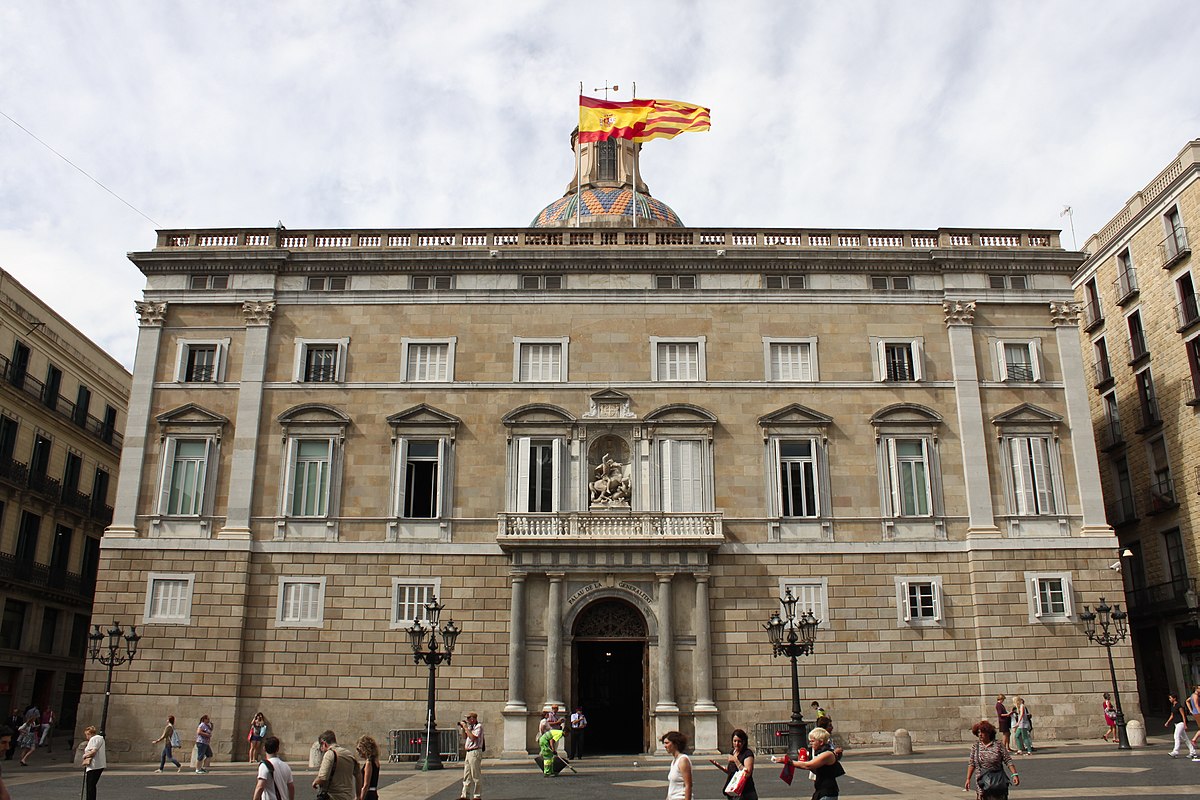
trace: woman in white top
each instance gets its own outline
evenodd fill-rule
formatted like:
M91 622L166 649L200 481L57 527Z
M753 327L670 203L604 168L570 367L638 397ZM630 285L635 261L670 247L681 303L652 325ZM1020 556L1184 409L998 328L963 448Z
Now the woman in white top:
M96 800L96 788L102 773L106 767L106 759L105 738L100 735L94 726L89 726L84 729L84 734L88 739L83 755L83 759L85 771L85 794L86 800Z
M668 785L667 800L692 800L692 771L690 758L686 755L687 737L678 731L670 731L663 736L661 741L668 754L672 756L672 762L668 775Z

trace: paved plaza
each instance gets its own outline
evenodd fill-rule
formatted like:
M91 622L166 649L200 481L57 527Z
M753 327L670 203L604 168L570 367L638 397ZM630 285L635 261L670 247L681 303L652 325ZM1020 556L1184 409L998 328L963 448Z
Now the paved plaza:
M1032 756L1016 758L1023 785L1010 794L1016 800L1194 796L1200 793L1200 763L1168 758L1170 743L1166 737L1152 737L1148 747L1122 753L1099 742L1062 741L1049 743ZM533 798L660 800L665 796L667 759L623 756L577 761L577 770L552 779L542 777L531 762L485 760L484 800L526 800ZM903 798L961 798L968 744L932 746L903 759L872 748L848 751L844 763L848 775L840 781L843 797L881 800ZM120 765L107 770L99 786L100 800L185 800L190 797L206 800L243 800L252 794L254 768L247 764L219 764L206 776L192 772L153 774L153 765ZM30 767L22 769L13 761L4 763L5 778L15 800L71 800L80 795L81 774L62 754L36 754ZM456 800L459 795L460 766L451 762L444 771L420 773L407 763L383 766L380 796L382 800ZM778 767L764 763L756 772L759 795L764 798L809 798L812 786L801 771L790 787L778 779ZM717 770L698 757L695 800L720 800L723 782ZM297 798L311 797L312 770L305 766L297 772Z

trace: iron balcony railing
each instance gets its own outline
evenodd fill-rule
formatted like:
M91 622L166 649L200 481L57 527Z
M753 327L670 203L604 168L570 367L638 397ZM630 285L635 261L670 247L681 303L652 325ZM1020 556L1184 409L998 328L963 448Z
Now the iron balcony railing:
M41 590L53 590L85 600L89 604L94 582L86 580L81 574L69 572L64 568L42 564L31 560L20 559L10 553L0 553L0 579Z
M1132 496L1118 498L1106 504L1106 516L1110 525L1115 527L1131 523L1137 520L1134 501Z
M1085 328L1089 330L1103 321L1104 317L1102 307L1098 301L1088 301L1084 307Z
M1180 331L1192 325L1200 320L1200 301L1195 293L1191 293L1184 297L1176 306L1178 325Z
M1117 293L1118 303L1124 303L1139 292L1136 269L1132 267L1121 272L1118 277L1113 283Z
M1154 476L1153 481L1147 491L1148 508L1151 515L1175 508L1178 504L1172 477L1168 471Z
M1187 231L1185 227L1178 227L1168 234L1159 245L1160 259L1164 269L1169 268L1190 254L1190 247L1188 242Z
M1161 583L1127 590L1126 595L1127 608L1132 615L1156 615L1187 611L1187 594L1192 585L1189 578L1184 577Z
M1100 386L1114 379L1113 378L1111 367L1107 358L1097 358L1094 363L1095 375L1096 375L1095 386Z
M27 464L11 458L0 458L0 479L18 487L27 489L54 503L58 503L105 526L111 523L113 512L112 507L105 504L103 499L86 495L75 490L64 488L59 480L42 474L31 473Z
M1110 419L1107 423L1100 426L1099 430L1100 436L1099 443L1101 451L1106 451L1114 449L1124 444L1123 431L1119 419Z
M60 396L51 396L43 383L22 370L15 369L7 357L0 355L0 381L7 383L105 443L111 445L119 450L123 442L123 436L115 430L114 426L88 414L79 413L76 404Z

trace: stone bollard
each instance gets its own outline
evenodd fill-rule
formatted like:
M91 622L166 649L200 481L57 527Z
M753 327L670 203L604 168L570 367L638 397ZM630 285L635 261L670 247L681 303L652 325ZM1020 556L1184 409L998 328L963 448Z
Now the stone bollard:
M905 729L898 729L894 732L893 755L912 755L912 741L910 733Z
M1146 732L1143 724L1140 720L1132 719L1126 725L1126 730L1128 739L1131 747L1144 747L1147 745Z
M319 768L323 754L320 748L320 742L316 740L310 748L309 759L309 768Z

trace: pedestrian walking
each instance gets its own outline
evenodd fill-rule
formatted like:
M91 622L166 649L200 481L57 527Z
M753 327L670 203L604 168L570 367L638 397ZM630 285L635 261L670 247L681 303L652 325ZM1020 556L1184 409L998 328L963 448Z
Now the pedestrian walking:
M267 734L267 726L264 715L259 711L253 718L248 733L247 740L249 744L249 763L256 763L262 760L262 743Z
M576 706L574 711L570 716L571 737L569 743L569 758L574 760L583 758L585 736L588 723L587 718L583 711L582 706Z
M1200 735L1200 685L1196 685L1187 699L1186 704L1188 711L1197 726L1197 733L1192 736L1191 741L1194 747Z
M685 735L677 731L668 731L660 740L668 754L673 758L668 774L668 787L666 800L693 800L693 780L692 765L690 759L686 753L687 745L687 739Z
M251 800L294 800L295 794L294 777L290 766L278 756L279 742L278 737L268 736L263 741L265 756L259 766L254 794Z
M793 762L794 766L811 771L814 784L813 800L824 798L836 798L840 795L837 779L846 773L841 765L839 752L833 748L830 734L826 729L814 727L808 734L809 752L809 759L799 758ZM789 759L787 755L781 758L786 765Z
M27 718L18 729L18 747L22 750L19 762L21 766L28 766L28 758L36 750L40 733L40 717Z
M1016 751L1020 754L1033 754L1032 737L1032 715L1023 698L1017 696L1015 708L1012 714L1012 724L1016 746Z
M1189 755L1193 761L1199 761L1196 748L1187 735L1188 721L1186 710L1180 703L1176 694L1168 694L1171 713L1168 720L1164 723L1164 727L1170 727L1174 721L1174 746L1168 755L1173 758L1177 758L1181 753L1181 749L1186 742L1189 751Z
M39 747L48 747L50 752L53 752L51 741L51 737L52 729L56 720L55 714L52 707L48 706L43 712L41 718L41 735L38 743Z
M1117 721L1115 707L1111 701L1109 693L1103 693L1102 711L1105 724L1107 729L1105 733L1101 738L1106 741L1111 741L1119 745L1119 737L1117 727Z
M1019 775L1013 768L1011 752L996 739L997 729L985 720L977 723L971 729L977 740L972 747L963 790L970 791L974 779L974 786L978 800L1007 800L1009 785L1020 786Z
M195 774L204 774L209 772L210 763L213 752L211 746L211 739L214 727L208 715L204 715L200 718L195 735L196 763Z
M375 739L368 735L362 735L356 743L356 754L363 760L361 768L362 772L358 800L378 800L379 758L379 748Z
M460 800L480 800L482 789L482 780L481 776L482 758L485 747L484 729L475 712L470 712L457 724L464 738L464 759L462 785Z
M318 738L323 757L311 788L319 790L323 789L327 792L329 800L356 800L360 790L361 770L355 757L345 748L337 744L335 731L325 730Z
M753 774L755 755L753 750L749 748L747 732L740 728L734 730L731 735L731 750L725 764L714 759L709 759L710 763L723 771L729 780L739 771L744 771L745 779L739 797L743 800L758 800Z
M85 800L97 800L97 785L106 767L106 757L105 740L94 726L87 726L84 730L84 734L88 739L82 758L82 762L85 772Z
M995 708L997 716L997 727L1005 750L1011 753L1011 745L1010 741L1011 733L1011 715L1005 704L1006 695L1002 693L997 695Z
M152 741L152 744L164 743L160 756L160 767L154 772L161 773L167 761L171 761L177 767L177 773L182 771L182 764L173 756L173 751L181 746L181 742L175 726L175 719L174 715L169 715L162 733L158 739Z

